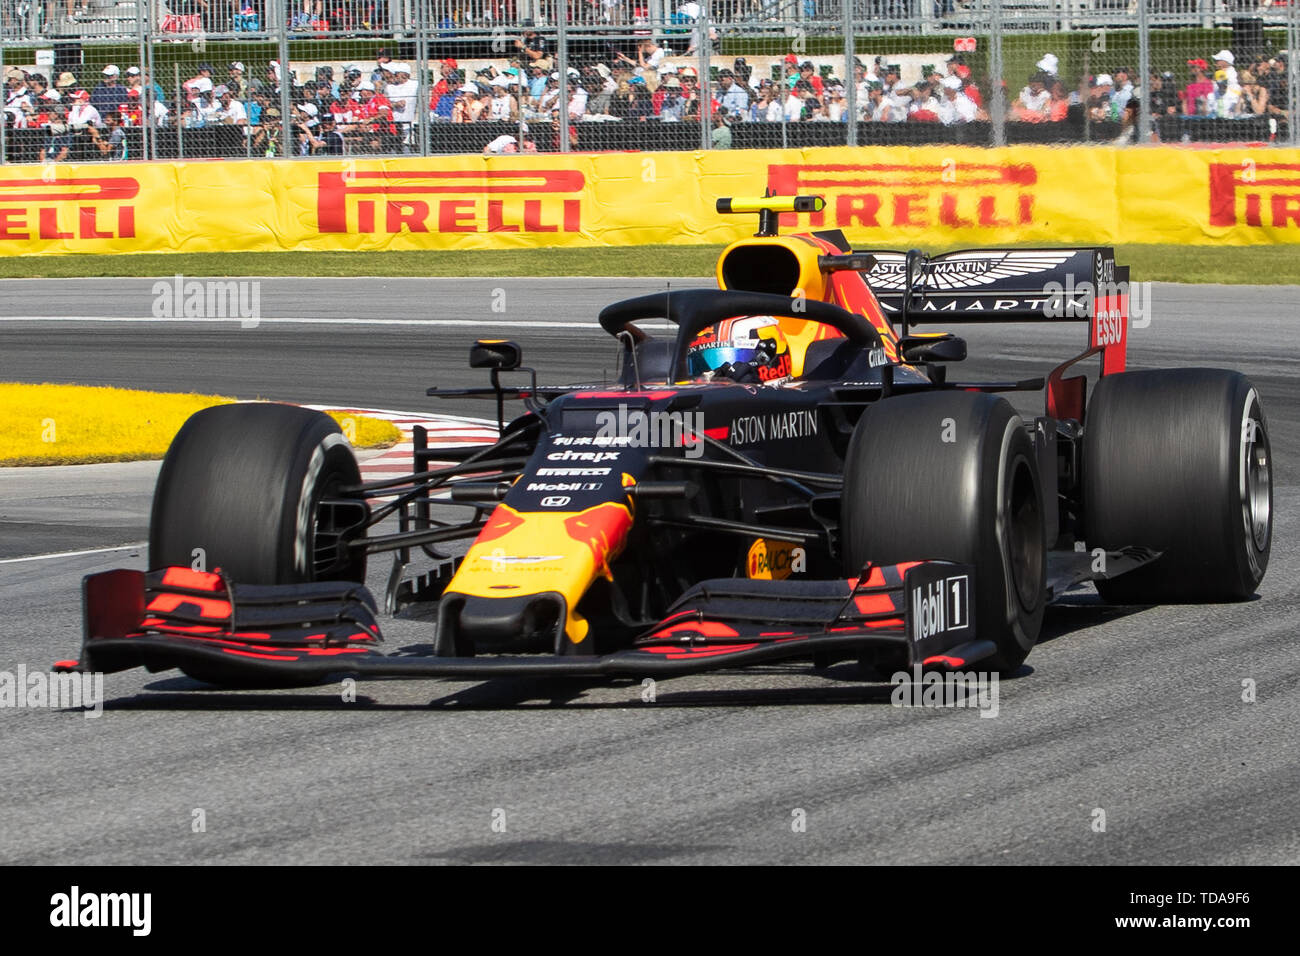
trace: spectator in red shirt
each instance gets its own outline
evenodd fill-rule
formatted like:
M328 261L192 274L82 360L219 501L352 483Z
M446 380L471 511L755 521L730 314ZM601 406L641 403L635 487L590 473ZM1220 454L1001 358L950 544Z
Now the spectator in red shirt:
M352 139L361 151L377 152L398 146L396 129L393 123L391 106L385 97L376 94L373 82L365 81L358 86L358 99L349 110L351 122L340 131Z
M141 92L139 88L130 88L127 93L128 97L127 102L119 107L119 114L122 119L123 125L130 127L138 127L142 125Z
M1180 97L1183 104L1184 115L1197 115L1203 112L1202 105L1204 101L1214 90L1214 82L1208 77L1208 65L1204 59L1194 59L1187 62L1192 71L1193 80L1185 88Z
M982 94L977 84L973 81L970 67L963 63L957 63L952 66L952 74L961 79L963 86L962 92L981 110L984 106Z
M799 67L799 74L801 80L808 83L811 87L815 96L819 101L823 99L824 84L821 76L817 74L814 64L810 61L805 60Z
M450 118L452 109L456 98L459 75L457 71L458 64L455 59L447 58L440 62L440 74L438 82L431 88L429 108L430 113L443 118Z

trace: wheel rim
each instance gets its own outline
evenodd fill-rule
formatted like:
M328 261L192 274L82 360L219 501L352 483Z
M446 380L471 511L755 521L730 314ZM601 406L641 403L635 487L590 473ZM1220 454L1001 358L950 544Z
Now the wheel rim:
M1037 492L1032 475L1024 460L1020 459L1016 464L1014 478L1010 484L1008 505L1009 527L1008 547L1012 582L1020 604L1024 609L1033 609L1039 603L1045 558L1042 535L1042 521Z
M348 547L348 539L365 516L365 505L360 500L351 501L341 494L341 489L357 480L337 458L325 464L313 498L310 546L312 580L354 580L360 563Z
M1256 550L1262 552L1268 547L1271 530L1271 456L1268 436L1258 408L1258 401L1253 389L1247 401L1242 424L1242 443L1240 488L1242 500L1243 518L1246 534Z

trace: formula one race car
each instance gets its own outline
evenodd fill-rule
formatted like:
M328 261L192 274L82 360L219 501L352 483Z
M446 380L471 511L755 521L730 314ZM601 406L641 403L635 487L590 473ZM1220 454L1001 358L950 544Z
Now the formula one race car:
M1128 276L1109 248L965 251L941 255L851 250L839 231L778 236L778 215L821 209L820 196L718 201L719 212L758 213L760 230L720 254L716 288L675 291L618 301L600 312L599 325L622 343L622 367L612 383L540 386L513 342L481 340L470 349L470 366L489 370L489 387L428 393L495 398L502 431L492 446L433 451L417 430L411 475L363 483L350 446L325 414L282 404L235 404L197 412L177 434L158 475L150 533L150 571L109 571L84 580L85 641L81 659L64 670L172 669L221 685L294 685L338 676L487 678L506 675L665 676L786 659L860 661L875 673L911 667L1015 671L1035 644L1047 605L1086 579L1110 602L1139 603L1242 600L1258 587L1270 556L1272 488L1268 431L1257 389L1240 373L1207 368L1125 372ZM916 325L991 322L1086 322L1089 346L1040 378L1011 382L950 382L945 365L965 358L965 341L950 332L915 332ZM394 553L385 606L437 601L437 626L427 653L381 653L377 603L363 585L368 556ZM1024 421L999 392L1044 392L1044 413ZM1073 367L1093 356L1100 361L1092 391ZM637 322L672 322L676 336L657 340ZM505 421L505 401L523 401L524 415ZM374 531L395 515L396 532ZM195 553L214 571L193 570Z

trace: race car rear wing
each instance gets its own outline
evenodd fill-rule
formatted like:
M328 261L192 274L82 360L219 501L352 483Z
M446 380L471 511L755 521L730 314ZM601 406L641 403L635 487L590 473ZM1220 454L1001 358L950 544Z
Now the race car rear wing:
M1090 330L1087 350L1053 370L1047 385L1049 413L1064 417L1083 418L1083 380L1063 378L1067 368L1092 355L1101 355L1101 376L1125 370L1130 302L1129 268L1115 264L1113 247L1067 249L974 249L929 256L918 251L856 250L844 260L870 256L870 263L855 262L887 316L900 324L903 338L912 325L1035 322L1087 322ZM827 268L834 269L839 263L827 262Z
M1116 265L1112 247L1069 249L973 249L928 256L918 251L858 250L853 255L869 255L872 261L864 276L883 308L897 318L912 324L927 322L1086 321L1094 315L1093 301L1127 288L1127 268Z

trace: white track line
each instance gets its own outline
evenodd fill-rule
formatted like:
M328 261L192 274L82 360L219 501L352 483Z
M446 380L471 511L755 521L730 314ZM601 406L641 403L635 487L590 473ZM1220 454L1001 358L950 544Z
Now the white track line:
M105 316L0 316L0 322L100 323L147 324L178 324L209 323L273 325L279 324L442 327L496 327L562 329L601 329L600 323L592 322L492 318L472 319L381 319L307 317L207 318L162 318L138 316L123 317ZM671 330L677 327L669 323L645 323L638 327L650 330Z
M114 547L42 554L8 559L0 559L0 565L43 560L58 558L71 557L139 549L146 546L148 542L139 542L137 543Z

